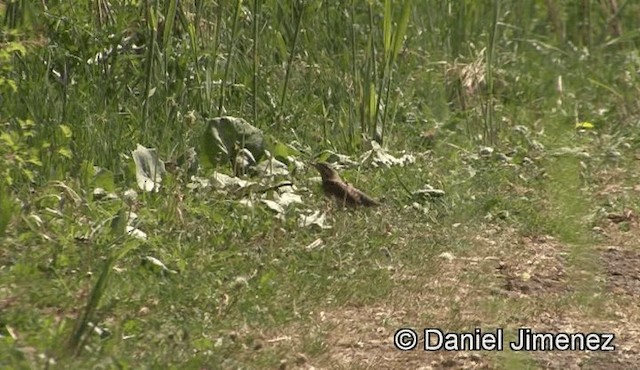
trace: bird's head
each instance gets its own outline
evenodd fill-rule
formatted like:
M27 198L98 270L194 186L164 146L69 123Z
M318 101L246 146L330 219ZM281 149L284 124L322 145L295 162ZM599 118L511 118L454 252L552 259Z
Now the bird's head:
M339 179L339 175L338 174L328 163L324 162L317 162L312 165L317 169L321 176L323 180L334 179Z

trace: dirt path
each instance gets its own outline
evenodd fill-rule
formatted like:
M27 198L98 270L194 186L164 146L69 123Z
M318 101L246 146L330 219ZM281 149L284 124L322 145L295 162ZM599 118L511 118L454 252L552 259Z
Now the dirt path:
M315 357L302 354L283 364L284 368L383 369L484 369L522 367L553 369L630 369L640 363L640 309L637 303L640 295L640 250L634 247L632 232L620 232L613 221L607 228L605 240L616 244L598 246L589 251L589 263L571 262L572 255L569 246L562 245L550 237L521 237L513 230L496 228L486 229L472 241L477 249L466 255L440 254L438 263L428 263L440 267L439 271L407 271L399 266L392 277L397 288L388 299L375 305L358 307L345 307L313 313L312 325L303 329L322 342L325 349ZM398 351L393 345L393 334L401 327L411 327L419 332L422 328L433 327L448 331L472 331L476 326L486 331L504 328L506 335L512 337L519 327L531 327L535 332L600 333L614 333L615 352L564 351L539 352L495 352L480 351L452 352ZM299 336L283 346L300 352Z

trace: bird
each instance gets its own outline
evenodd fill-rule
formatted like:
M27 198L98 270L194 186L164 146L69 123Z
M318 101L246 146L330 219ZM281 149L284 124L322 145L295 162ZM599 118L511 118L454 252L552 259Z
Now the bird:
M343 206L355 207L360 206L370 207L379 205L381 204L360 190L343 181L335 169L333 169L327 162L316 162L311 164L317 169L321 176L322 180L322 186L325 196L330 197L334 197L337 202Z

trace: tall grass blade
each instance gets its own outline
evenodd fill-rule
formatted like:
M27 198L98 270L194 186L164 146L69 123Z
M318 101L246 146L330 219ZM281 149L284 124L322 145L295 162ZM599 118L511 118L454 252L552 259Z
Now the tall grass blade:
M145 10L148 38L147 50L145 61L145 81L143 111L143 115L142 119L144 132L149 132L149 120L150 102L152 94L152 86L154 82L155 50L156 50L157 28L158 24L156 7L151 5L149 1L145 1Z
M383 36L384 58L385 62L389 60L391 51L392 31L392 16L393 18L392 9L392 0L385 0L384 8L383 21Z
M233 17L232 29L232 33L230 42L228 46L228 50L224 73L221 83L220 88L220 93L218 109L218 116L222 116L224 113L224 107L226 87L229 75L230 69L233 59L233 54L237 40L236 38L237 34L237 28L240 11L242 7L242 0L238 0L235 9Z
M115 261L115 257L111 256L104 264L100 274L95 283L81 317L77 320L73 331L67 343L67 353L73 356L79 355L84 342L85 342L90 328L89 324L94 316L94 314L106 290L109 276Z
M488 49L486 52L486 90L485 125L485 142L492 146L495 145L497 138L494 115L494 89L493 66L495 59L495 52L498 29L498 24L500 12L500 0L495 0L493 7L493 16L489 36Z
M254 0L253 5L253 72L252 95L252 99L253 123L257 125L259 124L258 117L258 102L257 98L258 92L258 81L259 59L259 48L260 44L259 39L258 27L260 18L260 0Z
M171 45L170 43L175 20L178 0L168 0L168 7L165 19L163 34L163 46L165 53L165 59L167 54L171 52Z
M393 33L393 48L388 56L388 65L386 66L387 74L385 103L384 106L385 108L380 129L379 143L382 143L384 140L388 116L390 92L392 87L393 71L397 56L402 46L410 18L411 8L411 0L405 0L402 7L401 16L396 29Z
M285 78L280 99L279 112L279 117L282 117L283 113L284 113L286 96L292 68L295 55L296 46L297 44L301 26L305 8L306 2L304 1L296 1L294 8L294 14L296 19L296 23L295 27L293 40L290 49ZM280 121L278 118L278 125Z

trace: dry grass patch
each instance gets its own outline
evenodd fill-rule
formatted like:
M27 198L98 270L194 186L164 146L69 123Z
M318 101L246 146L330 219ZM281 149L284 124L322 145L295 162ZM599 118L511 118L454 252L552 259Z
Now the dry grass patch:
M313 333L324 349L314 354L304 353L304 346L296 345L287 363L296 368L358 369L363 368L479 369L500 368L512 364L545 368L630 368L640 360L637 344L640 339L639 311L615 290L582 303L578 301L582 283L572 282L576 268L567 262L570 247L548 236L521 236L515 229L488 225L466 237L476 248L459 253L445 252L424 263L425 269L399 267L392 277L395 287L385 301L367 305L337 307L314 313L310 325L297 332ZM401 327L409 327L419 330L428 326L446 331L471 331L476 327L491 331L498 327L505 328L506 340L512 340L517 327L529 327L538 332L602 332L615 333L616 351L611 353L589 352L531 352L527 353L501 352L427 352L420 350L400 352L393 345L393 334ZM593 275L595 279L611 278L615 269L633 281L633 260L639 256L618 250L604 249L606 277ZM630 262L615 266L616 261L620 262L628 258ZM628 282L617 286L628 288ZM596 308L602 312L594 314Z

